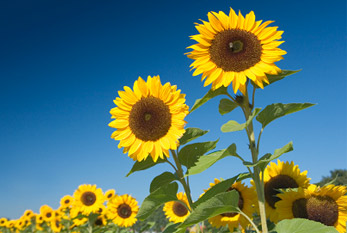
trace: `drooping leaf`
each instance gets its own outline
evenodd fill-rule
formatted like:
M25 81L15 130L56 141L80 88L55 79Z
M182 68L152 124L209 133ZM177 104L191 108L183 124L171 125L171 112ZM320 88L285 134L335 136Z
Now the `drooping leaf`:
M231 100L227 99L223 98L225 99L221 99L219 106L219 112L222 116L223 115L232 111L236 108L239 107L237 106L239 105Z
M283 79L284 78L288 76L296 73L300 71L300 70L293 71L289 70L282 70L281 73L277 74L278 75L274 75L266 74L266 75L269 81L269 84L265 83L263 83L264 85L264 87L269 85L273 83ZM253 85L257 88L260 88L256 85Z
M190 111L190 113L192 112L201 106L209 100L219 95L227 94L227 87L222 86L222 87L219 88L215 90L209 90L201 99L197 99L194 104Z
M180 223L175 223L169 222L165 229L164 229L162 233L170 233L175 232L175 229L176 231L178 225L180 225Z
M239 131L244 129L250 124L254 117L258 114L261 109L256 107L246 122L242 124L239 124L238 122L231 120L226 123L223 126L222 124L221 131L224 132L230 132Z
M199 157L203 155L209 151L215 148L217 143L220 140L215 140L217 141L212 141L200 143L196 143L187 145L180 150L178 154L178 158L181 164L187 167L188 169L195 164Z
M181 138L179 140L179 144L182 145L183 145L201 136L202 136L208 132L208 130L202 130L198 128L187 128L185 132Z
M186 176L197 174L202 172L207 169L215 163L221 159L222 159L227 156L238 156L236 152L236 146L237 145L233 144L226 149L213 152L207 155L201 156L195 164L195 165L189 168L187 172Z
M176 195L178 190L178 184L174 182L161 187L157 189L148 195L144 200L138 212L137 217L141 221L146 219L148 217L159 207L163 204L170 201L174 201L178 199Z
M276 103L266 106L264 110L260 112L256 118L256 120L262 124L262 129L272 121L283 116L299 111L312 106L316 104L308 103L292 103L288 104Z
M276 226L274 230L278 233L305 233L309 232L320 233L338 233L338 232L335 228L331 226L327 226L319 222L313 221L306 219L297 218L295 219L286 219L279 222Z
M173 181L178 179L177 176L176 176L170 172L164 172L153 179L150 185L150 191L151 193L157 189L172 182Z
M220 214L234 212L239 212L238 204L239 196L238 192L235 190L230 190L232 191L220 193L201 203L195 208L187 218L179 227L179 229L182 229L210 218Z
M144 170L145 170L156 165L157 164L166 162L164 161L166 160L159 158L158 158L157 162L154 162L151 156L147 156L149 157L145 160L140 162L136 161L132 168L126 176L127 177L131 174L137 171Z

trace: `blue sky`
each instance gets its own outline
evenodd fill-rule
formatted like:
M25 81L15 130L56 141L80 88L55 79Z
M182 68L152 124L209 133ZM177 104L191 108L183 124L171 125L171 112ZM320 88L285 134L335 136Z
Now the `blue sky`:
M346 1L338 0L331 4L313 4L303 1L291 1L283 5L276 1L178 1L42 1L24 1L14 0L0 2L0 57L1 61L0 76L0 140L0 217L19 218L27 208L37 211L45 203L57 209L61 197L74 192L81 183L95 184L105 191L114 187L119 194L129 193L141 202L148 194L150 180L171 167L160 165L150 170L136 173L127 178L125 176L134 162L122 153L110 136L113 130L107 125L111 121L109 111L113 106L113 100L124 86L131 86L138 76L160 75L163 83L170 82L177 85L187 96L187 104L191 106L209 90L202 85L199 77L192 77L189 67L192 61L185 56L186 48L194 43L188 36L198 33L193 25L200 19L207 20L208 11L221 11L228 12L230 7L245 14L253 9L257 19L275 20L274 24L284 31L282 48L288 52L283 61L277 63L280 68L302 71L256 93L256 107L263 107L272 103L312 102L318 105L280 119L268 125L262 136L261 154L273 151L293 140L295 150L283 156L283 160L294 161L301 170L308 170L308 176L316 183L331 170L347 168L346 124ZM217 107L220 99L216 98L187 117L187 127L197 127L211 131L199 140L206 141L220 139L216 149L222 149L233 143L237 144L239 154L250 160L245 132L222 134L219 129L221 125L231 119L242 122L241 110L220 117ZM193 198L197 198L214 178L228 178L246 170L236 158L228 158L204 172L191 178Z

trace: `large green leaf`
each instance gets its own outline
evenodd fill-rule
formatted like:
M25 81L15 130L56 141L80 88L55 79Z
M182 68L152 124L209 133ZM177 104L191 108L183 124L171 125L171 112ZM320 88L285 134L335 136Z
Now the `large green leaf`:
M212 141L200 143L196 143L187 145L180 150L178 154L178 158L181 164L187 167L188 169L194 165L200 157L209 151L215 148L218 141L217 139L216 141Z
M264 87L269 85L282 79L288 76L296 73L300 71L300 70L295 71L287 70L282 70L281 73L280 73L276 75L272 75L268 74L266 75L269 81L269 84L265 83L263 83L264 85ZM253 85L257 88L260 88L256 85Z
M179 229L182 229L210 218L220 214L232 212L239 212L238 204L239 198L239 193L235 190L230 190L232 191L220 193L200 204L195 208L187 218L179 227Z
M215 163L221 159L222 159L227 156L237 156L239 157L236 152L236 146L237 145L233 144L226 149L213 152L207 155L201 156L195 164L195 165L189 168L186 176L197 174L202 172L207 169Z
M261 169L263 171L269 162L280 157L283 154L289 152L293 150L293 144L294 143L290 142L278 150L277 148L272 155L270 154L266 154L262 157L255 163L247 162L246 161L242 163L246 166L249 167L259 166Z
M164 172L153 179L150 185L150 191L151 193L157 189L161 187L170 183L175 180L179 180L177 179L179 178L170 172Z
M256 118L256 120L262 124L262 128L263 128L272 121L283 116L299 111L312 106L316 104L308 103L292 103L288 104L277 103L266 106L264 110L260 112Z
M227 89L228 88L223 86L215 90L209 90L201 99L197 99L194 104L190 111L190 113L192 112L201 106L209 100L219 95L228 94Z
M219 112L222 116L223 115L230 112L236 108L237 106L238 108L238 104L229 99L224 99L226 98L222 99L221 100L219 106Z
M178 190L178 184L174 182L166 185L162 186L151 193L145 198L138 212L137 217L141 221L146 219L148 217L159 207L163 204L170 201L174 201L178 199L176 195Z
M238 122L231 120L226 123L221 127L221 131L224 132L228 132L239 131L244 129L250 124L254 117L258 114L261 109L256 107L246 122L242 124L239 124Z
M335 228L331 226L327 226L319 222L312 221L307 219L302 219L299 218L295 219L288 219L280 221L276 226L274 230L278 233L306 233L310 232L319 233L338 233L338 232Z
M164 229L162 233L170 233L175 232L175 229L176 231L178 225L180 225L180 223L175 223L169 222L165 229ZM185 232L184 230L183 233Z
M202 130L198 128L187 128L185 132L181 138L179 140L179 144L182 145L183 145L201 136L202 136L208 132L208 130Z
M131 174L137 171L144 170L154 166L157 164L165 162L166 160L159 158L158 158L157 162L154 162L151 156L147 156L149 157L145 160L140 162L136 161L132 168L126 176L128 177Z

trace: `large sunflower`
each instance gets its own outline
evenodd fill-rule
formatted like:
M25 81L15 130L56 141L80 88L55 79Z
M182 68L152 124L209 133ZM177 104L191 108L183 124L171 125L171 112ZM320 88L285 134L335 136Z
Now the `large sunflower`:
M238 206L241 211L245 213L248 217L252 218L253 209L252 204L256 198L256 194L254 188L249 188L240 182L236 182L226 191L236 190L239 195L239 199ZM249 223L245 217L238 213L224 213L213 217L208 220L212 226L217 228L228 225L230 232L234 232L234 228L239 227L239 223L245 229ZM215 178L214 183L210 183L210 188L219 183L220 183L220 180ZM208 190L208 189L204 191L206 192Z
M88 215L91 213L95 213L99 210L100 206L102 206L105 200L103 193L101 189L102 188L96 188L96 185L84 184L79 186L77 190L73 193L74 199L73 206L81 211L83 214Z
M171 222L178 223L182 222L186 219L189 214L189 210L186 208L189 207L189 203L187 197L185 193L180 192L176 194L178 201L172 201L168 202L164 205L163 210L164 211L166 216ZM185 203L185 205L181 203L181 202Z
M296 191L293 190L283 193L277 195L281 200L276 203L276 208L278 212L280 220L285 219L300 218L304 218L320 222L328 226L333 226L341 233L346 233L347 209L347 195L346 197L347 189L345 186L340 186L328 185L323 187L319 187L315 185L311 185L306 189L300 188Z
M195 69L193 76L202 74L202 80L205 80L204 87L212 83L212 89L216 89L222 86L227 86L231 83L235 93L239 90L243 93L245 93L247 77L260 87L263 88L263 82L269 83L266 74L276 74L281 70L273 63L284 58L281 56L287 53L283 50L276 48L284 41L277 41L281 36L284 31L277 31L277 27L266 27L274 21L267 21L262 24L262 21L255 21L255 16L253 10L244 17L240 12L237 16L235 12L232 8L227 16L224 12L209 12L208 15L209 22L202 21L202 24L196 24L196 29L201 33L190 37L198 43L189 47L194 50L188 53L188 57L195 60L190 66Z
M107 212L108 210L107 216L117 225L123 227L129 227L135 224L137 220L136 217L137 213L139 209L136 199L131 196L127 194L119 196L117 194L115 197L108 201L107 206Z
M277 223L278 221L278 214L275 207L275 203L281 199L275 195L280 193L279 189L295 188L301 187L306 188L309 184L310 179L306 177L307 171L300 172L298 165L294 165L293 161L290 163L277 160L277 164L272 161L267 167L264 172L264 183L265 201L266 215L272 222ZM251 182L254 185L253 179Z
M124 147L124 153L127 153L134 160L143 161L150 154L155 162L159 158L169 157L169 149L177 149L178 140L185 132L184 127L185 123L184 119L188 112L188 107L185 103L185 95L180 93L176 85L172 86L168 83L162 85L159 76L151 77L149 75L146 83L140 76L135 82L133 86L133 90L125 85L124 90L118 92L120 98L117 97L114 101L117 107L111 109L110 113L115 120L109 123L109 126L117 129L110 137L120 141L118 145L119 148Z

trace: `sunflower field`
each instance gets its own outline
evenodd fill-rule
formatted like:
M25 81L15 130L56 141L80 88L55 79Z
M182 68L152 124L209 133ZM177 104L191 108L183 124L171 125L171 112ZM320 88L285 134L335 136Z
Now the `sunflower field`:
M292 141L273 152L260 155L261 137L267 125L277 119L313 106L313 103L273 103L262 109L255 106L255 92L266 91L266 87L299 71L283 70L276 66L275 62L282 60L286 52L280 48L282 32L275 26L269 26L273 21L256 20L254 12L243 15L230 8L230 12L209 12L207 21L203 20L195 25L198 34L190 36L196 43L188 47L187 57L193 60L191 66L194 76L200 76L204 86L211 87L203 97L197 100L191 108L186 104L186 95L174 84L161 82L160 76L149 76L145 79L138 77L131 86L125 86L114 100L114 106L110 111L112 120L108 125L115 130L110 137L118 142L118 147L133 160L134 164L127 175L148 169L162 163L167 163L172 169L155 176L150 185L150 192L140 206L134 197L127 194L118 194L114 189L104 192L95 185L82 184L72 194L61 197L59 209L54 209L47 205L42 205L38 214L28 209L18 220L0 219L0 233L21 232L67 232L71 233L112 232L150 232L156 222L147 222L141 229L134 227L137 222L146 221L158 208L162 209L169 223L160 231L165 233L206 232L281 233L310 232L323 233L346 232L347 210L347 186L329 183L319 186L311 183L306 170L302 170L292 161L282 160L281 156L293 150ZM222 96L217 109L221 115L227 114L236 109L241 109L246 120L242 123L232 120L222 125L221 131L225 133L244 131L247 136L249 148L249 156L239 155L235 143L224 149L215 151L218 140L205 142L195 141L209 132L200 128L188 127L185 117L191 114L208 101L218 96ZM200 189L204 191L195 201L191 195L190 176L198 174L206 170L218 161L230 156L240 160L245 172L221 179L211 178L210 183ZM256 131L255 123L259 124L260 132ZM178 192L180 186L185 192Z

